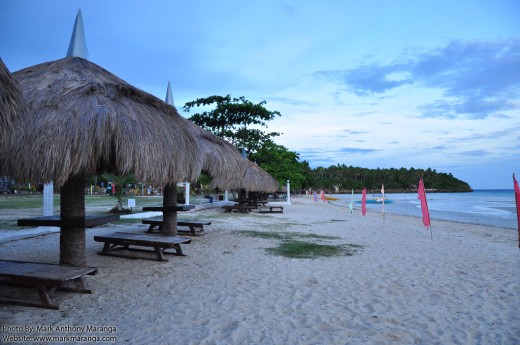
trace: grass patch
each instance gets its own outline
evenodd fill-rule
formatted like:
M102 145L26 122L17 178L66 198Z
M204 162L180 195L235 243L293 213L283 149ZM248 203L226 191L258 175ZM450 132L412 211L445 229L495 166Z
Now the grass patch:
M320 257L343 256L350 256L364 247L359 245L349 244L338 244L340 245L317 243L305 241L301 239L311 239L320 241L340 239L340 237L332 236L326 236L314 234L307 234L296 232L280 232L258 231L241 231L240 234L252 237L277 240L282 242L276 247L266 249L267 252L276 255L292 258L297 258L314 259Z
M43 204L43 196L40 192L34 194L12 195L4 195L0 196L0 209L29 209L42 208ZM113 207L117 202L117 198L113 196L99 195L85 195L85 207L106 207L109 209ZM135 208L138 212L142 206L150 206L162 204L162 196L135 196L127 195L123 197L123 205L126 206L129 198L135 199L137 207ZM53 203L55 207L60 206L60 194L54 194L53 199Z
M17 222L17 220L8 219L6 220L0 220L0 227L16 226Z
M0 196L0 209L22 209L43 208L43 195L39 193L37 194L9 195L4 195ZM54 195L54 204L59 206L59 195Z
M340 239L340 237L332 236L326 236L314 234L308 234L297 232L279 232L261 231L243 230L239 233L250 237L255 237L267 239L286 240L290 240L296 238L301 238L318 239L325 240Z
M354 252L346 252L343 245L333 245L312 243L303 241L291 240L293 241L285 241L281 243L276 247L272 248L266 248L267 252L277 255L284 256L290 258L298 258L313 259L319 257L327 257L345 255L351 256Z

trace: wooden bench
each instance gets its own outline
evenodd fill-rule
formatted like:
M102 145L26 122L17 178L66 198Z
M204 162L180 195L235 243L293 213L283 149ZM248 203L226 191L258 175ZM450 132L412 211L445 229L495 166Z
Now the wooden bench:
M14 261L0 260L0 285L4 285L19 286L36 289L40 298L41 302L11 298L0 297L0 303L52 309L58 310L59 306L53 303L49 294L57 290L90 294L93 291L85 289L84 283L82 277L86 275L93 275L97 273L98 269L94 267L80 267L55 264Z
M253 200L249 200L248 202L248 206L253 206L257 208L260 206L264 206L269 202L267 201Z
M200 236L205 234L204 229L204 225L211 225L211 221L201 220L177 220L177 226L184 226L189 227L189 230L181 229L177 229L178 232L187 235ZM158 232L162 231L163 221L163 217L155 217L153 218L143 219L142 222L144 224L148 224L149 228L145 233L154 233L155 227Z
M222 207L223 210L224 208L225 212L231 212L234 210L236 210L241 213L247 213L257 208L255 206L241 205L227 205Z
M78 218L62 219L60 215L56 215L36 217L32 218L18 219L17 224L19 226L44 226L67 227L81 227L90 228L99 225L105 224L111 222L117 221L120 219L119 215L95 214L87 215L86 214L85 218Z
M138 257L113 253L112 250L127 250L134 251L155 252L157 256L157 261L169 261L164 258L164 254L169 254L173 255L184 256L181 249L180 244L187 244L191 243L191 239L187 238L171 236L166 236L155 234L151 234L117 232L109 234L94 236L94 240L98 242L104 242L104 246L101 252L98 252L99 255L112 256L136 259L144 259L155 260L144 257ZM153 247L154 249L150 250L135 248L129 248L130 246L147 247ZM175 249L175 253L165 252L166 250L171 248Z
M283 206L263 206L259 211L259 213L283 213Z

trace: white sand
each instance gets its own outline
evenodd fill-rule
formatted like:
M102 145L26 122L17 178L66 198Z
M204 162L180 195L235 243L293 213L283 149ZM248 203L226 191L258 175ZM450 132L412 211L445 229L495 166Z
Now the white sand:
M353 214L343 208L315 204L311 199L295 198L291 206L284 206L284 214L225 214L216 209L183 214L182 218L191 217L213 220L205 236L193 238L192 244L182 246L186 257L168 256L169 262L134 260L96 255L103 245L92 240L94 235L120 230L145 231L146 225L118 225L87 230L87 265L99 267L99 274L85 278L86 286L95 290L93 295L58 292L54 295L61 311L14 306L0 306L0 324L15 326L115 326L115 333L99 332L40 332L35 335L117 336L117 343L140 344L507 344L520 344L520 256L515 231L467 224L433 221L433 241L424 228L420 218L386 215L372 212L363 218L357 210ZM281 241L241 236L239 230L300 232L341 237L325 241L332 244L352 243L365 247L354 255L313 259L291 259L266 253L265 248L277 246ZM0 258L44 262L59 262L59 233L0 244ZM23 332L5 332L1 333L22 336Z

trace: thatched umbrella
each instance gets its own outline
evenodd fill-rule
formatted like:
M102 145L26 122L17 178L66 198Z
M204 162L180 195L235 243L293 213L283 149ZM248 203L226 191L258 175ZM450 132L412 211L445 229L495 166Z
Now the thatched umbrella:
M70 177L84 174L91 175L109 171L119 174L134 173L138 179L163 185L184 179L194 180L198 177L202 164L196 139L186 129L186 120L180 117L174 109L155 97L134 87L97 65L81 58L72 57L49 62L23 69L14 73L29 107L29 114L20 125L26 129L24 135L19 137L16 143L16 151L30 153L12 163L11 170L20 179L33 182L53 180L57 186L62 186Z
M202 153L202 171L215 178L228 179L239 179L244 175L247 167L247 160L243 158L239 151L230 143L224 139L213 134L190 121L183 118L187 123L186 126L188 131L195 137ZM173 97L171 90L171 85L169 82L165 102L175 108Z
M8 148L10 139L18 119L23 116L26 110L26 103L19 89L18 84L0 58L0 156L4 154ZM5 160L0 157L0 174L2 174L2 165Z
M37 182L53 180L55 185L62 188L61 218L84 218L84 176L110 172L117 174L133 173L137 179L167 186L182 181L195 181L202 170L202 155L195 137L186 128L187 120L179 116L174 108L153 96L134 87L97 65L79 57L69 57L49 62L24 69L13 73L28 104L28 115L23 117L20 126L25 131L16 137L7 162L9 175L25 181ZM62 228L60 242L60 262L77 265L85 265L85 228Z
M279 182L256 164L246 159L243 159L246 167L244 175L237 179L214 178L209 187L213 189L219 188L220 189L237 190L242 189L249 191L260 192L274 192L278 190Z
M196 139L202 154L202 171L212 176L219 178L234 179L242 177L245 172L246 167L243 158L238 151L232 144L221 138L205 130L188 120L182 118L186 126L186 130L192 134ZM163 223L162 234L177 235L176 226L177 220L176 213L172 213L169 217L163 217ZM164 189L165 191L163 198L165 207L167 198L171 200L168 204L172 207L177 198L173 199L173 195L176 195L176 186L172 184ZM170 81L168 84L165 102L175 108Z

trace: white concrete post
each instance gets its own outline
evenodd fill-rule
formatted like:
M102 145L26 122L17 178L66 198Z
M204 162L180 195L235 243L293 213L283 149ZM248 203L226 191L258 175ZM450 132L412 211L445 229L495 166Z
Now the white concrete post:
M43 194L43 216L49 216L53 215L53 183L51 180L49 183L45 183L44 185Z
M290 205L291 205L290 189L290 180L287 180L287 204Z
M190 184L191 183L187 182L185 184L185 205L189 205L190 203Z

